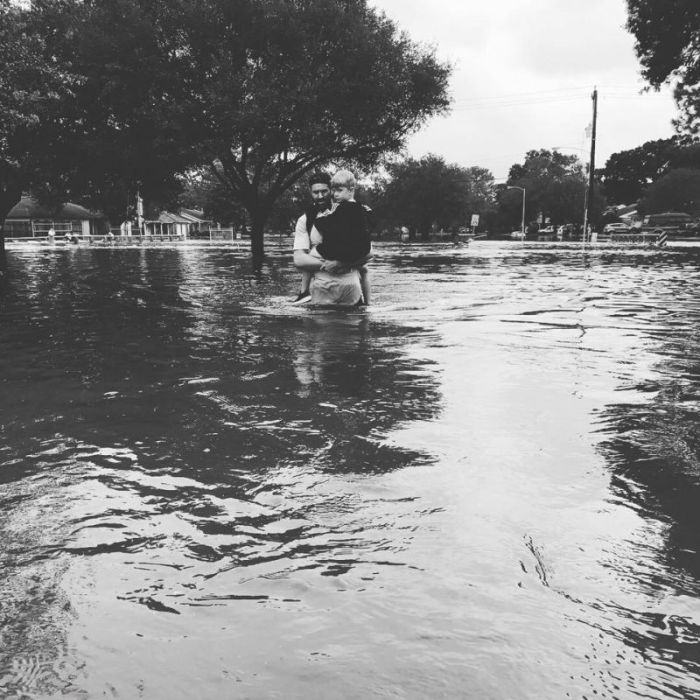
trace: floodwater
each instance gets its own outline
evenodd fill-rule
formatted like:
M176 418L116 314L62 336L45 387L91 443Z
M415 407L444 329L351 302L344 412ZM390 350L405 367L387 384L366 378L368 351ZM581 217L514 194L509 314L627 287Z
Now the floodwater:
M0 695L4 698L406 698L547 699L576 698L691 698L700 697L700 248L582 250L580 246L478 242L464 248L382 245L373 264L374 307L353 313L292 307L299 280L288 253L273 255L260 273L253 274L246 252L203 249L9 250L7 276L0 283Z

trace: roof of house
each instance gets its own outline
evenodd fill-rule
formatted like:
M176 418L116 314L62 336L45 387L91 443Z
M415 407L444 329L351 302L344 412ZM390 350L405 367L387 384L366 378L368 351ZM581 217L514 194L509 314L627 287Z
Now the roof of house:
M634 219L639 218L638 211L636 209L622 213L618 215L620 219L625 220L630 219Z
M144 219L145 223L153 223L176 224L186 224L191 223L191 220L174 213L166 211L161 211L157 218Z
M213 219L206 218L203 211L194 209L181 208L179 211L180 215L192 223L211 223Z
M55 220L75 220L98 219L104 218L103 214L89 210L79 205L72 203L66 203L57 211L46 205L39 203L36 199L26 196L21 198L20 202L12 208L7 216L8 220L44 219Z

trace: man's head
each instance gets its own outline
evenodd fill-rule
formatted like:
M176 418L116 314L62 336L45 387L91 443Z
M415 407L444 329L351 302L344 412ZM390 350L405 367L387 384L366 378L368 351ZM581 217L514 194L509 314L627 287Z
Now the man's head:
M309 181L310 192L315 207L322 211L330 207L331 191L330 187L331 183L331 178L327 173L321 172L317 172L312 175Z
M333 176L331 180L331 191L335 202L349 201L354 198L356 183L353 173L347 170L338 170Z

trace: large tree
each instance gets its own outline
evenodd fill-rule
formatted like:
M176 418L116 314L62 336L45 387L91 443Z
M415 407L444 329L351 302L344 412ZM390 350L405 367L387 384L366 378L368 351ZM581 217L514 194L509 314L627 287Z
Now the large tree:
M51 137L43 144L51 153L54 166L50 173L51 190L56 195L100 208L111 219L122 220L133 215L136 195L139 190L150 207L166 206L174 202L180 188L177 176L193 163L197 156L195 120L188 115L195 107L186 101L186 59L177 47L177 28L182 22L181 0L144 2L133 0L33 0L32 20L35 33L44 37L48 59L70 66L78 79L75 88L53 113L45 115L44 127Z
M630 204L638 201L652 184L673 168L700 168L700 144L686 145L673 138L661 140L649 141L636 148L615 153L611 155L600 173L605 195L610 204Z
M407 159L388 164L386 180L375 193L377 217L381 226L406 226L421 234L427 234L434 228L448 229L468 225L470 214L484 213L494 205L494 179L489 171L478 167L465 168L455 164L448 164L441 156L429 155L420 159Z
M581 221L583 217L586 177L583 164L576 156L564 154L555 150L540 149L527 152L524 162L515 164L511 167L506 185L525 188L526 192L526 221L532 221L541 216L555 225ZM501 193L500 201L511 225L520 220L521 192L513 190ZM596 185L593 196L593 220L597 217L602 209L602 202Z
M139 186L148 191L155 202L171 201L178 189L175 174L191 160L192 150L174 135L175 121L167 116L173 111L161 105L161 119L154 116L152 85L159 85L160 98L170 75L144 15L137 2L114 0L111 9L122 10L118 23L98 23L92 3L69 0L33 0L32 4L0 0L0 195L0 225L24 193L30 192L49 205L71 200L102 208L106 214L118 220L130 216ZM5 242L0 228L0 247Z
M641 197L648 186L662 175L670 162L675 144L674 139L664 139L647 142L636 148L614 153L610 156L601 172L601 178L606 196L609 202L615 204L630 204L635 202Z
M676 168L668 171L665 175L649 186L640 204L640 211L645 214L668 212L683 212L694 215L700 214L700 169L694 168Z
M19 201L24 191L32 187L38 191L45 185L51 166L51 158L45 125L46 121L62 109L61 105L77 82L70 72L67 65L47 58L44 38L34 30L31 13L27 9L8 0L0 0L0 125L0 251L4 251L3 225L8 213Z
M75 171L77 184L96 193L105 185L104 169L113 163L111 182L140 182L145 195L168 170L207 166L234 199L248 211L254 255L263 254L263 228L279 196L312 168L340 159L369 165L386 152L398 150L411 132L448 107L447 83L451 68L437 61L433 52L414 43L380 12L367 6L367 0L156 0L146 3L135 0L43 0L44 6L60 12L51 25L63 27L53 35L64 56L72 56L85 76L69 119L78 120L90 143L94 167Z
M692 135L700 134L700 3L696 0L627 0L628 10L627 27L636 39L636 51L642 65L643 77L656 89L666 82L673 83L675 98L682 114L675 122L679 131Z

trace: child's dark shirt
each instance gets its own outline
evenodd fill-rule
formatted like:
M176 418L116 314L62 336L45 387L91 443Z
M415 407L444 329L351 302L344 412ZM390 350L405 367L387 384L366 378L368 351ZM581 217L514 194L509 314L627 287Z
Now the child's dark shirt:
M371 241L367 213L364 207L355 201L344 201L339 203L332 213L325 216L320 216L315 219L314 224L323 237L323 242L316 247L318 252L325 260L337 260L344 263L351 263L361 259L368 255L371 249Z

